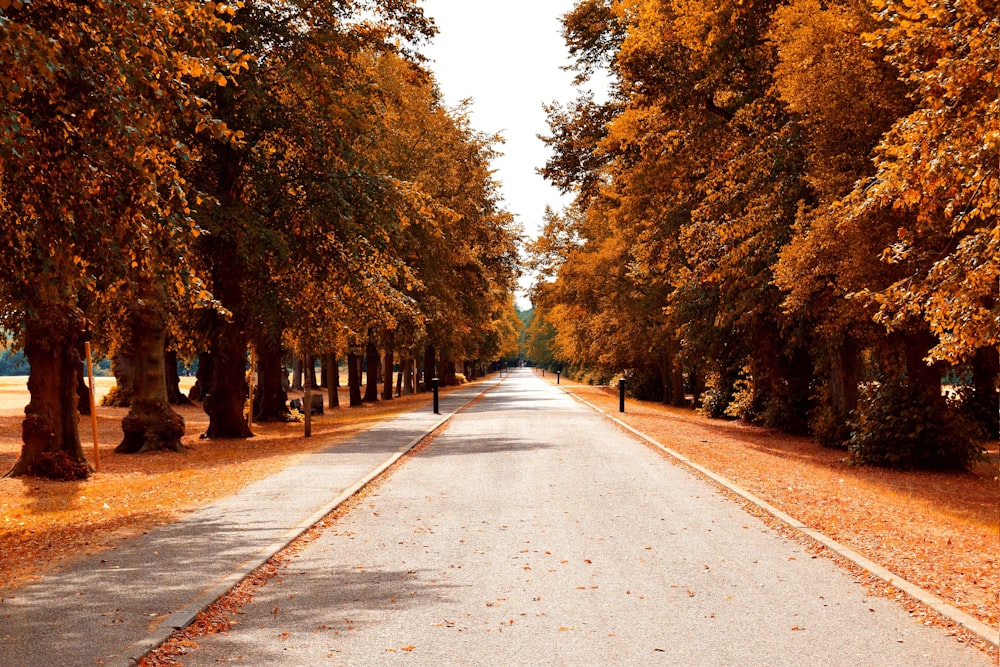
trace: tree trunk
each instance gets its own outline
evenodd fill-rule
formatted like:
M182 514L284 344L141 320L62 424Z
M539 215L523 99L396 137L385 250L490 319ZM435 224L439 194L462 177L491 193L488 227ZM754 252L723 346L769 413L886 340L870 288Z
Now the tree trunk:
M675 355L671 367L671 383L672 405L676 407L686 407L688 404L685 393L684 368L677 355Z
M186 405L190 404L190 400L180 391L180 377L177 369L178 361L176 351L167 347L164 352L164 370L166 381L167 402L173 405Z
M284 359L284 354L279 337L267 337L257 344L258 382L254 404L254 422L282 422L290 420L290 412L287 405L287 394L284 389L282 379L285 374Z
M846 341L836 347L831 356L830 397L833 414L838 421L846 422L850 414L857 406L859 391L858 373L859 369L859 354L856 346L851 341Z
M211 344L211 352L213 360L213 372L209 393L204 402L204 409L211 419L205 436L209 438L248 438L253 436L243 412L249 389L246 380L246 366L247 340L245 335L236 324L221 321L221 317L217 316L218 320L218 332Z
M903 342L907 377L914 383L918 383L928 391L929 394L944 401L941 391L941 381L943 374L942 365L938 362L929 365L925 360L928 352L936 344L937 340L929 331L922 330L916 333L905 335Z
M140 306L134 309L130 317L132 358L134 365L132 406L122 422L123 438L115 451L120 453L138 453L161 450L179 451L185 427L183 418L172 409L168 401L164 358L166 334L166 321L156 294L143 295Z
M401 395L406 395L413 394L415 390L414 374L415 370L415 360L408 358L403 363L401 375L402 382Z
M339 397L340 378L339 375L339 358L334 354L326 356L328 403L329 407L334 408L340 406Z
M210 353L206 352L200 352L198 356L198 368L195 375L196 381L189 392L188 396L191 401L203 401L208 392L208 388L210 385L214 367L212 358Z
M996 439L1000 433L1000 396L997 391L997 380L1000 373L1000 355L995 347L978 349L973 360L973 379L974 393L973 400L977 403L975 413L978 420L986 431L986 436L990 439Z
M366 369L367 381L364 399L364 402L378 402L378 396L379 365L380 361L377 347L373 335L369 334L365 357L366 359Z
M394 364L393 337L391 333L388 333L386 343L386 349L384 353L383 370L383 384L382 399L388 401L393 399L393 368Z
M443 376L441 384L443 386L453 386L457 384L456 373L456 365L454 361L443 356L441 365L442 367Z
M361 359L357 354L349 352L347 356L348 372L349 402L350 408L362 405L361 382Z
M116 381L115 385L102 400L102 405L113 407L131 407L135 382L135 364L134 353L130 348L130 342L122 342L115 351L112 357L111 369Z
M28 385L31 400L25 408L25 418L22 424L22 448L20 456L8 476L35 475L51 479L74 480L88 477L90 470L84 455L78 432L77 379L81 367L79 352L84 324L82 313L77 308L44 303L27 317L24 350L30 366Z
M661 355L656 365L657 372L660 376L660 382L662 390L661 402L668 405L673 403L673 388L672 377L673 355L670 350L666 350Z
M83 360L77 382L78 410L81 416L89 416L91 413L91 407L90 388L85 379L87 375L86 359ZM83 357L82 350L81 357Z
M292 391L303 391L303 386L302 382L303 366L302 359L297 355L293 355L293 366L291 387Z
M217 313L211 315L214 321L210 350L212 357L212 376L203 405L209 420L205 438L248 438L253 436L243 412L246 405L248 388L246 379L247 359L247 336L241 323L244 299L240 273L217 259L236 256L236 251L229 248L230 243L223 241L214 254L217 262L212 273L215 296L232 314L232 320L227 320Z
M316 375L315 359L310 352L310 354L306 355L302 366L303 382L303 387L305 386L305 382L308 382L310 388L315 389L319 386Z

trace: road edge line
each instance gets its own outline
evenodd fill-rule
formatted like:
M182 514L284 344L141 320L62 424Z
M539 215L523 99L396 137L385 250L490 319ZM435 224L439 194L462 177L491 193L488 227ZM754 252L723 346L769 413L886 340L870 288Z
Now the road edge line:
M176 632L184 629L194 621L197 616L229 592L313 526L372 482L424 440L488 391L496 387L506 378L502 377L489 383L462 405L434 422L426 431L414 438L390 456L371 472L341 492L338 496L290 529L276 540L249 558L237 568L190 601L181 609L173 612L151 633L127 646L121 655L109 658L102 664L112 667L135 667L143 657L161 646Z
M564 388L559 387L565 393L597 412L635 436L661 450L677 461L709 478L731 492L763 510L795 530L803 534L890 585L904 592L910 597L932 609L933 611L973 634L996 649L1000 649L1000 628L993 628L928 591L899 576L856 551L840 543L763 500L724 477L708 469L608 413Z

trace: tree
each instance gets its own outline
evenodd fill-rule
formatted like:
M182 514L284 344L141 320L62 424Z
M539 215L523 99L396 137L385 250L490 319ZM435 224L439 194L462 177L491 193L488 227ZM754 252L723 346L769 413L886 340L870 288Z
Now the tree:
M280 341L291 340L300 354L332 352L346 323L351 334L368 329L370 312L378 318L402 301L392 284L400 263L391 257L387 240L398 223L391 185L362 148L381 120L370 53L377 50L392 51L395 39L414 40L430 33L430 27L410 2L368 3L305 1L282 3L247 3L237 16L240 30L233 35L233 47L253 55L253 66L234 85L214 92L217 115L244 132L241 145L208 144L199 179L207 183L218 204L200 217L210 234L203 240L201 258L212 277L212 289L231 314L228 318L216 317L211 338L215 373L206 409L210 416L209 437L248 437L250 433L242 414L247 343L253 338L264 352L262 375L276 374ZM360 15L371 16L371 21L353 20Z
M188 138L195 129L211 126L213 121L191 87L199 80L215 81L244 64L238 56L229 61L212 36L228 28L231 8L186 1L148 2L138 12L131 1L105 0L85 4L56 0L45 3L0 2L0 62L7 74L0 82L0 222L4 227L3 254L9 260L0 272L5 327L21 333L31 366L22 453L11 474L31 473L60 478L86 478L88 471L77 433L76 389L81 335L90 325L79 305L86 294L102 294L108 299L136 297L147 280L163 282L176 297L197 300L199 286L186 261L186 249L200 231L190 216L191 185L180 175L180 166L193 158ZM220 136L229 137L225 128L214 126Z
M854 215L865 216L891 210L910 214L885 249L885 259L907 267L893 284L873 294L880 308L882 321L890 325L913 314L922 316L938 339L930 353L931 360L969 360L978 349L998 346L1000 265L997 226L1000 210L998 160L1000 153L1000 105L995 71L1000 45L1000 23L997 3L989 0L965 3L903 3L892 1L878 4L883 23L870 37L874 46L885 49L888 60L912 88L913 110L899 118L883 137L876 151L877 170L872 179L854 192L850 202Z
M895 233L893 216L873 216L862 221L846 215L841 201L859 183L872 175L871 151L883 134L908 107L897 71L884 60L884 52L866 45L861 35L878 28L878 19L870 13L867 2L818 3L813 0L801 0L776 10L770 36L776 47L775 88L780 98L796 116L807 158L803 177L810 189L797 214L793 234L775 266L776 283L785 293L785 309L809 324L820 383L812 429L823 444L843 447L850 435L848 420L857 403L862 375L862 353L886 342L884 333L873 320L875 309L863 300L849 297L871 286L888 284L892 279L891 268L878 260L883 246Z
M475 361L496 358L507 326L509 303L516 279L518 231L510 214L500 208L498 190L490 166L500 137L472 131L465 103L452 110L445 107L430 75L412 63L386 53L376 63L385 116L392 121L382 124L382 133L373 136L373 151L382 170L396 182L398 196L394 200L402 220L391 240L392 253L405 263L394 284L413 307L393 309L390 318L379 322L384 348L398 347L413 358L421 347L440 348L445 365L460 358Z

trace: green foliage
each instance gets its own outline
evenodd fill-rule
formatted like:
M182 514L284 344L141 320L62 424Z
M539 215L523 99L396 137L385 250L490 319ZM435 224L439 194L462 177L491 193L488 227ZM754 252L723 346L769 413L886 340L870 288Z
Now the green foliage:
M851 426L845 415L835 410L830 400L828 388L824 385L817 393L817 402L810 414L809 429L811 435L824 447L846 450L851 436Z
M30 371L30 367L26 358L22 350L13 350L7 347L0 355L0 376L10 376L27 375Z
M735 390L733 385L724 381L719 373L711 373L706 380L706 388L702 396L701 405L698 410L700 414L713 418L721 418L727 415L726 410L733 401Z
M134 391L129 387L122 387L115 385L101 400L101 405L108 407L131 407L134 397Z
M952 391L954 396L960 403L963 414L969 419L978 424L986 438L996 439L1000 430L1000 413L997 409L997 399L995 391L993 396L983 396L971 386L961 386Z
M638 400L663 401L663 379L660 373L654 368L647 367L633 370L629 375L626 384L626 390L628 395Z
M860 399L851 424L852 432L848 445L852 463L908 469L928 469L941 470L966 469L982 455L982 430L962 409L960 399L945 397L931 388L910 383L904 378L883 378L878 382L869 383L862 387Z

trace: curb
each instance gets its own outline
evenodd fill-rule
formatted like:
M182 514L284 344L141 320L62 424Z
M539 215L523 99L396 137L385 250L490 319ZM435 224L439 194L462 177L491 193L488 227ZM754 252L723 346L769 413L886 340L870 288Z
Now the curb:
M290 529L278 539L249 558L235 570L215 583L201 594L189 601L185 607L172 613L152 633L128 646L121 655L107 660L103 664L113 667L135 667L144 656L160 647L176 632L185 628L193 622L198 615L226 594L274 556L282 551L297 538L373 481L435 431L440 428L488 391L499 385L506 378L502 376L494 383L485 387L474 396L453 411L436 420L425 432L415 437L360 480L344 490L338 496Z
M724 477L713 472L622 421L564 388L559 387L562 391L581 403L602 414L609 420L643 441L659 449L680 463L702 474L731 492L763 510L788 526L817 542L876 577L905 593L911 598L925 605L938 614L968 631L995 649L1000 649L1000 629L991 627L926 590L906 580L848 547L836 541L817 530L807 526L797 519L766 502Z

